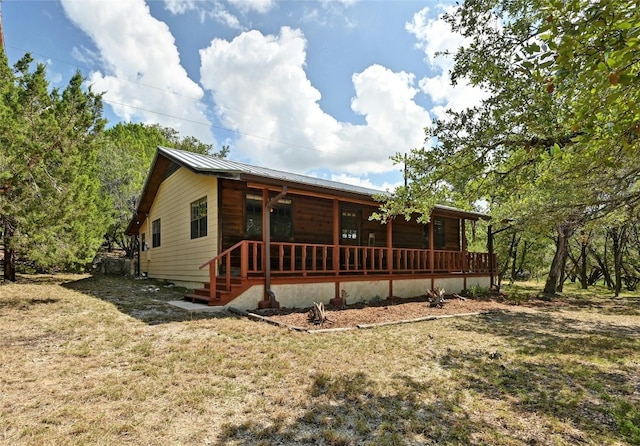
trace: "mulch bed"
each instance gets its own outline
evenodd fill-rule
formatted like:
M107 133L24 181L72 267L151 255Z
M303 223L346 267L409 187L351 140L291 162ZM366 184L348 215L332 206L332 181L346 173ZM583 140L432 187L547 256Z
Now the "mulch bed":
M426 297L418 297L420 298L384 300L370 303L359 303L348 305L342 308L337 308L330 305L326 305L326 313L328 318L332 323L327 322L321 325L308 321L309 308L301 309L292 309L288 308L255 310L251 312L279 324L308 330L327 329L362 328L366 326L387 324L433 317L459 315L504 310L510 309L510 305L493 299L483 300L468 298L464 300L453 297L447 298L442 308L432 307Z

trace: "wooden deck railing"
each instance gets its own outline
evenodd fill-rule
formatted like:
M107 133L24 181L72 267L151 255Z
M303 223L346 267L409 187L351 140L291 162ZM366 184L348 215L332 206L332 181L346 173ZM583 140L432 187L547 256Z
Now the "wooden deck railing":
M475 273L490 273L491 266L489 253L484 253L403 248L395 248L356 246L342 246L280 242L271 242L271 274L283 276L355 275L384 274ZM239 242L204 264L200 268L209 267L211 297L215 296L216 289L231 290L232 277L246 278L263 276L264 243L260 241L245 241Z

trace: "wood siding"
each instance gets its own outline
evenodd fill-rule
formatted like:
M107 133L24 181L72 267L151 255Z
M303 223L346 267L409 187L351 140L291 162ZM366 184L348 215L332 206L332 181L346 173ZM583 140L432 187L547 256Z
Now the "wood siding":
M185 168L180 168L162 182L148 216L141 226L141 233L145 233L148 250L141 253L141 270L153 278L171 280L190 283L200 283L208 280L208 271L199 267L218 253L217 244L218 222L218 205L217 178L208 176L197 175ZM207 198L207 236L191 239L191 203L206 196ZM155 248L151 247L151 222L158 219L161 223L161 245Z
M333 244L333 201L325 198L290 194L285 197L292 200L293 210L293 239L288 241L299 243ZM222 251L245 239L259 240L261 237L247 237L245 233L245 197L247 193L262 195L262 190L248 188L246 183L240 181L220 180L220 197L221 203L220 222ZM366 246L387 247L387 226L377 221L372 221L368 219L377 209L375 205L367 206L341 201L339 209L361 210L360 233L358 239L358 246ZM393 220L393 246L400 248L429 248L424 245L423 226L414 219L407 221L401 216ZM437 215L433 218L439 218L445 221L445 243L444 250L461 250L459 219Z

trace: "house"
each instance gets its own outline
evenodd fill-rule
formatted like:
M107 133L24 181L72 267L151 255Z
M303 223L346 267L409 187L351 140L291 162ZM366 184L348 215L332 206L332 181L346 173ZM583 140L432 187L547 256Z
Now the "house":
M495 263L492 253L467 252L466 224L488 216L440 205L433 208L430 223L424 224L399 218L383 223L368 218L379 207L374 198L380 191L177 150L159 147L150 171L134 218L126 232L139 237L139 271L149 277L166 280L195 289L185 298L214 305L228 305L244 309L276 307L304 307L320 301L338 304L377 299L414 297L438 286L450 292L459 292L474 285L490 286Z

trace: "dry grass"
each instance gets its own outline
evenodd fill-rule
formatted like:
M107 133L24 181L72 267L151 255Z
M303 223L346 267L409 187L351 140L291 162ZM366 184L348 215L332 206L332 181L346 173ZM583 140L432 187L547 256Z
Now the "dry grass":
M163 302L178 298L185 291L148 281L70 276L42 277L24 277L16 284L0 285L0 444L177 444L250 445L305 444L332 445L495 444L513 445L640 444L640 298L631 296L615 300L572 291L552 303L513 306L513 311L364 330L316 335L297 333L230 315L195 317L169 307Z

